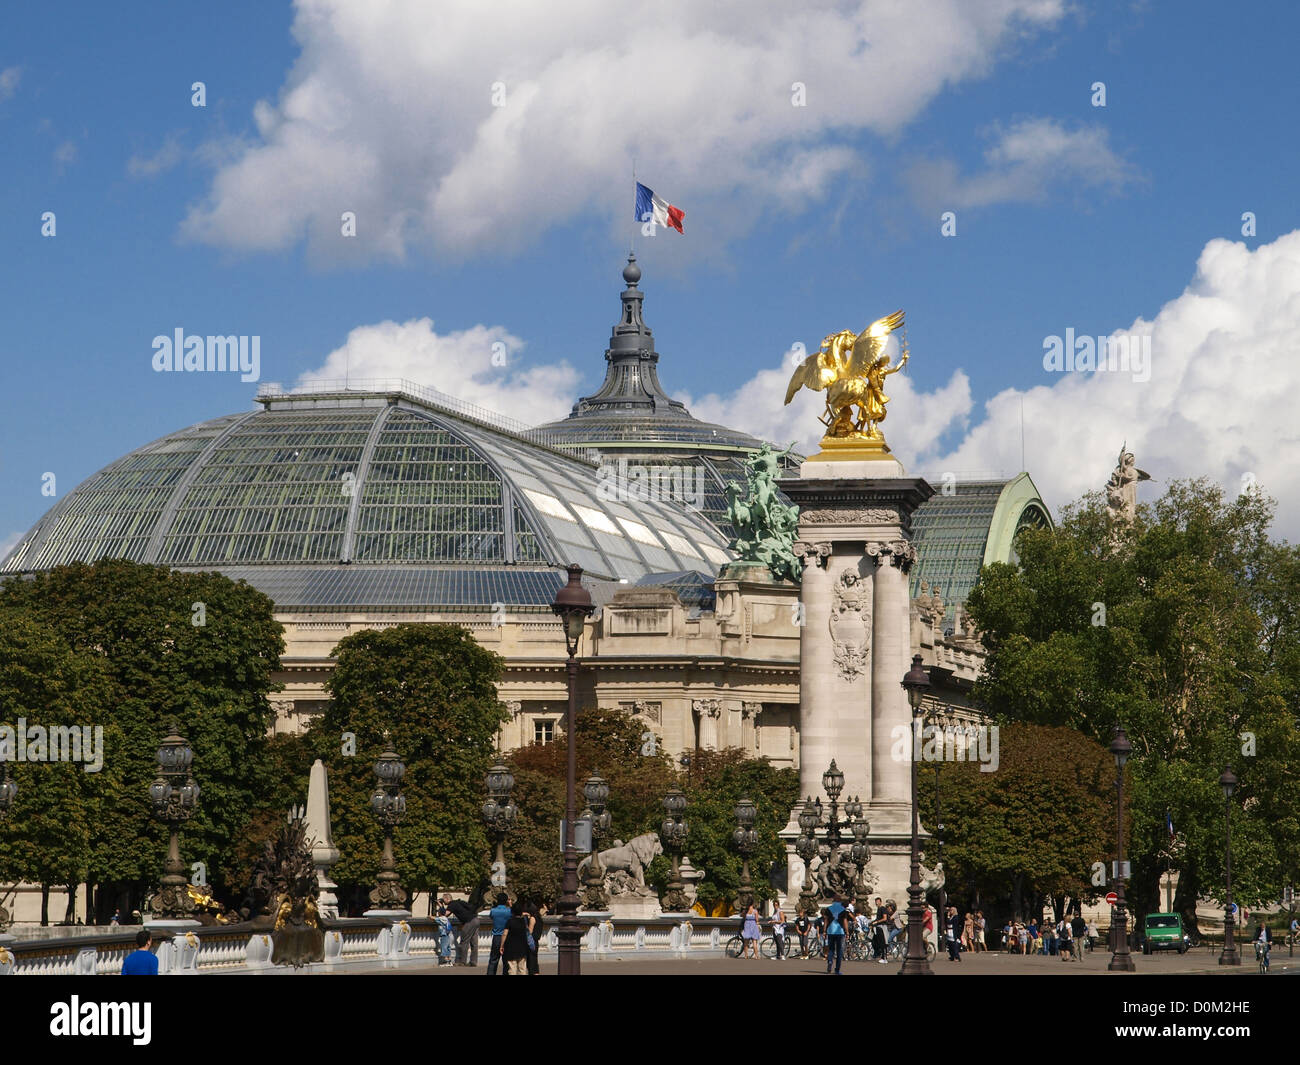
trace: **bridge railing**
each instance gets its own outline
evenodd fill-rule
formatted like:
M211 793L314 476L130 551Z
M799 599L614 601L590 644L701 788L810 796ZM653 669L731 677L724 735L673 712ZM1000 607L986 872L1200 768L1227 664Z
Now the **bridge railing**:
M431 918L389 919L356 918L331 921L326 928L324 961L301 967L303 972L429 964L440 955L440 925ZM689 918L579 918L584 927L581 951L588 957L648 955L675 957L721 953L727 940L740 931L737 919ZM160 974L249 973L273 968L271 931L246 925L212 925L156 935ZM120 973L125 957L135 949L136 927L109 934L52 939L0 942L0 975L114 975ZM540 956L554 956L558 950L558 918L547 917L538 944ZM491 947L491 926L485 919L479 927L477 947L485 962Z

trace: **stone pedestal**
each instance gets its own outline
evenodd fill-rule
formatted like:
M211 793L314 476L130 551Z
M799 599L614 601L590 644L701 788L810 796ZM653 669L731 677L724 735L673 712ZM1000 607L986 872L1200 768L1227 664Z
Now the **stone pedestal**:
M846 777L840 807L849 795L861 797L871 827L872 868L877 880L872 892L905 904L910 860L911 711L901 682L911 663L908 575L915 558L910 525L911 513L935 491L922 478L908 477L892 457L873 461L823 460L804 462L797 477L781 481L782 490L800 507L798 553L804 560L802 587L800 796L823 797L821 776L833 758ZM793 856L790 863L791 884L802 880L802 863ZM784 835L797 834L796 810Z

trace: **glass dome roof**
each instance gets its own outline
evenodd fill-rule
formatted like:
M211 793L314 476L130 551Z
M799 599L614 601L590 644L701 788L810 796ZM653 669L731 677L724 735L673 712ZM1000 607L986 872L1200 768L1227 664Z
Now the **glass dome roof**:
M77 560L119 557L183 568L215 568L304 597L390 602L378 593L395 582L360 570L458 567L467 578L449 583L449 573L408 576L409 594L469 602L520 602L516 596L481 598L491 581L467 579L495 568L547 570L575 562L594 578L634 583L650 572L698 571L711 575L731 557L720 534L702 514L672 502L603 499L594 461L440 401L432 393L404 384L382 391L329 390L258 396L263 408L194 425L139 448L92 475L46 514L1 564L0 573L38 570ZM345 587L311 587L300 567L350 568ZM530 601L554 591L548 578L519 592Z

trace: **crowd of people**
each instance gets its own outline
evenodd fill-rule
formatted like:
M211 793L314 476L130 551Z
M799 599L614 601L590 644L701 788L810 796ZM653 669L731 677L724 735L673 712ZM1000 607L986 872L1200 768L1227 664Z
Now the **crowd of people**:
M1035 918L1026 923L1010 919L1002 928L1002 949L1007 953L1024 955L1035 954L1060 957L1062 961L1082 961L1085 948L1095 944L1098 934L1094 921L1086 921L1077 912L1071 917L1064 917L1054 923L1045 920L1041 926Z
M547 908L544 903L519 899L512 906L506 893L498 893L488 914L492 935L487 962L487 975L538 975L539 969L537 945ZM454 965L474 967L478 966L480 914L465 900L453 900L449 894L443 894L433 914L439 925L439 965Z

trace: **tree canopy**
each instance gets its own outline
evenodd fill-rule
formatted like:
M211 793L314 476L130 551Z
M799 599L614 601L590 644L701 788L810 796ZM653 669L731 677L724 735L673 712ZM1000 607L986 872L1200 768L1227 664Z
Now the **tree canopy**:
M1300 783L1292 769L1300 752L1295 700L1300 689L1300 551L1269 539L1273 502L1255 491L1229 499L1221 487L1205 479L1172 482L1160 500L1139 507L1134 525L1113 530L1097 493L1066 509L1056 530L1025 530L1017 538L1018 565L987 566L967 605L989 651L986 672L974 689L980 703L1001 720L1070 726L1108 745L1115 725L1123 724L1131 741L1133 897L1142 905L1157 905L1158 879L1171 855L1164 819L1167 811L1178 833L1171 860L1180 873L1177 905L1190 915L1197 895L1224 896L1224 798L1217 781L1230 765L1241 781L1232 802L1233 896L1251 906L1275 901L1300 864Z

